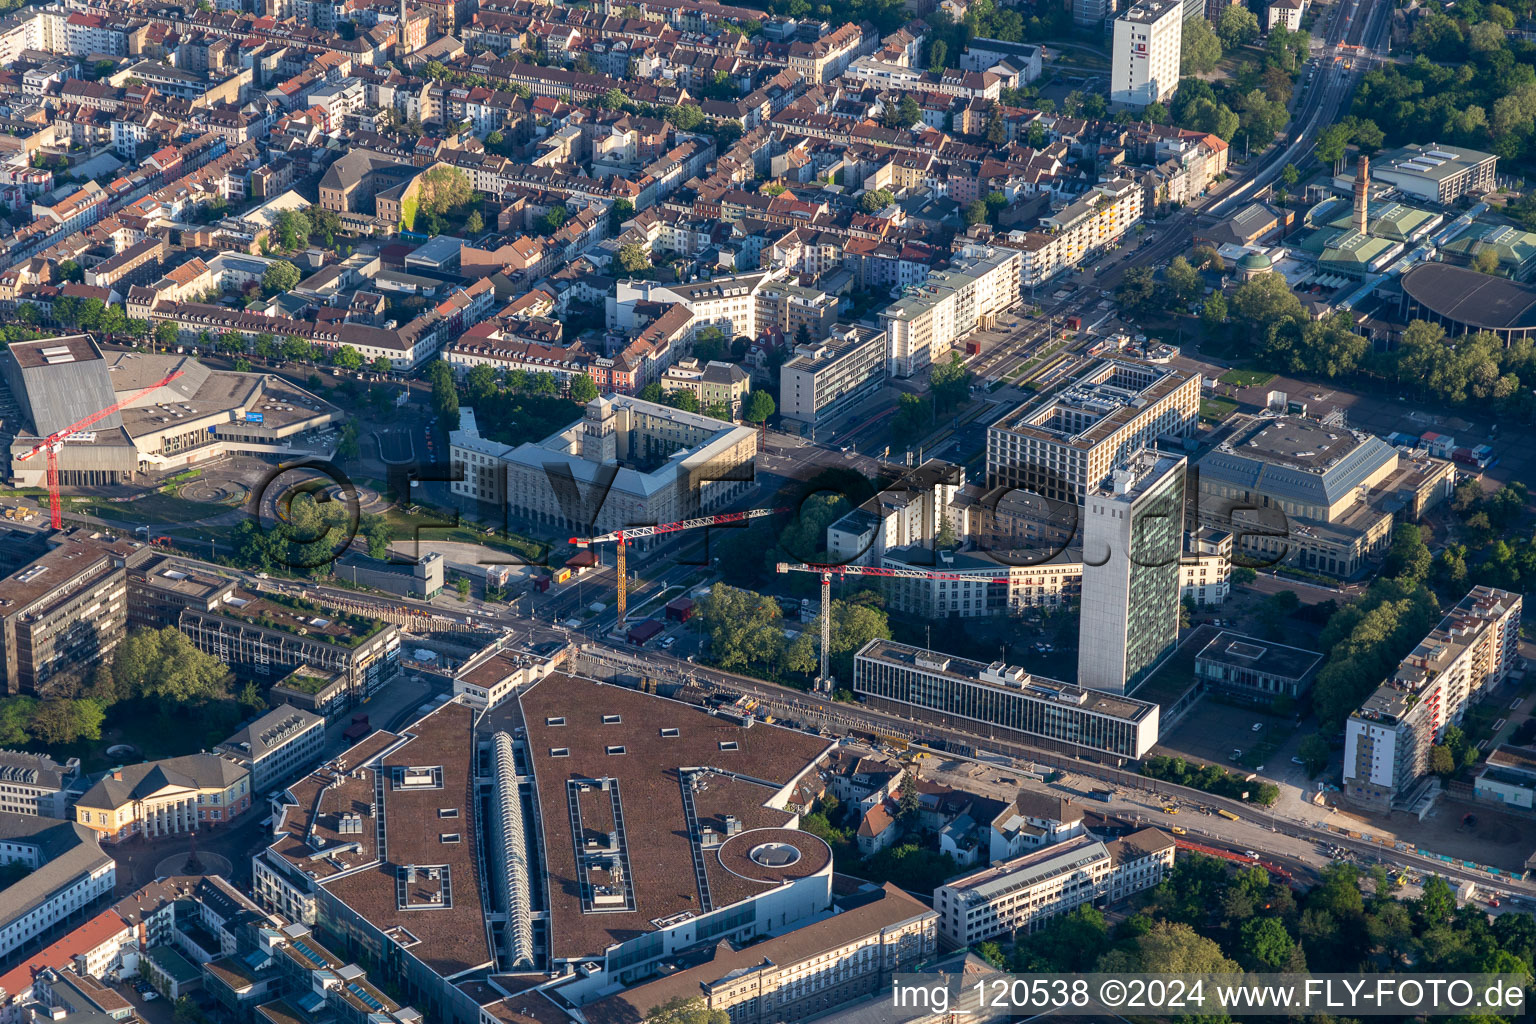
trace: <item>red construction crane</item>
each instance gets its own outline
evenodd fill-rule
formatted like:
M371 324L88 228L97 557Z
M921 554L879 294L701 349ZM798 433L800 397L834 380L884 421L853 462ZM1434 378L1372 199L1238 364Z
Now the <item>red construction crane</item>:
M47 457L47 480L51 503L51 524L53 529L61 529L62 523L57 454L71 435L82 432L94 424L183 375L184 371L177 370L155 383L44 438L26 452L16 456L16 461L24 461L41 452L45 452Z
M630 527L592 538L570 538L570 543L580 548L586 548L600 543L615 542L617 546L617 625L622 629L625 618L627 602L626 547L631 540L706 526L721 525L745 521L788 511L782 508L771 508L733 512L651 526Z
M776 566L777 573L806 572L821 574L821 630L820 675L817 681L818 688L830 691L832 682L829 672L830 629L830 583L833 575L979 582L979 578L974 575L918 569L907 569L872 567L854 564L837 565L781 563Z

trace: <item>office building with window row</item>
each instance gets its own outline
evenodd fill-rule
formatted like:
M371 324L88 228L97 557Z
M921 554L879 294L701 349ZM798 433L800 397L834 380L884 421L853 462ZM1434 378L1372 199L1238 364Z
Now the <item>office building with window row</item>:
M993 745L1013 745L1139 759L1157 742L1159 706L1117 695L1091 691L1039 676L999 661L991 665L878 638L869 642L856 654L853 689L869 706L984 739Z

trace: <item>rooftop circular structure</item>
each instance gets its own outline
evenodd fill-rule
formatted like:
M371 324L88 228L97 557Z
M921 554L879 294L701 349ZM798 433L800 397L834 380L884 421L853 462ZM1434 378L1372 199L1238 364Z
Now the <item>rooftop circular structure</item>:
M1238 260L1237 266L1241 269L1255 271L1267 270L1272 269L1272 261L1267 255L1256 252L1248 252Z
M781 868L790 866L797 862L803 854L795 847L781 842L762 843L749 851L748 857L760 865L772 868Z
M831 869L831 851L825 842L810 833L787 828L760 828L730 836L715 852L722 867L740 877L763 883L778 884L806 877Z
M1444 263L1431 262L1417 264L1402 275L1403 315L1407 320L1420 319L1438 323L1452 334L1490 331L1506 342L1536 334L1536 289L1507 279Z

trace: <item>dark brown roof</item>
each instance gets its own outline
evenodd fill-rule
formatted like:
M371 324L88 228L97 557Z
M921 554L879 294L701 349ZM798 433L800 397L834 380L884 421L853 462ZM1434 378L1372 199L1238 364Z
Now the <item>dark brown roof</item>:
M474 710L459 701L451 701L405 730L406 741L383 756L369 775L384 773L383 806L386 824L384 862L368 870L322 882L330 892L381 931L404 929L397 939L409 953L443 976L452 976L493 962L487 935L476 848L478 802L470 799L476 746L473 735ZM399 907L396 885L413 865L424 872L428 868L447 867L451 897L442 908ZM440 784L415 788L403 785L396 770L408 767L436 769ZM374 829L364 811L364 836ZM441 818L443 808L457 812L455 817ZM457 834L457 841L444 842L443 834ZM419 884L429 888L425 875L418 874ZM417 886L404 886L409 895Z
M830 745L825 740L771 726L745 728L684 704L623 688L553 673L520 696L540 805L548 880L551 954L557 958L587 956L655 930L654 920L701 909L701 895L691 870L692 854L683 805L681 767L717 767L694 797L699 826L725 833L725 815L734 815L743 830L783 827L792 816L763 804L813 765ZM569 822L568 780L617 779L636 910L584 914L576 865L576 841ZM712 906L719 908L764 891L767 885L733 873L714 856L705 857ZM582 798L583 831L605 826L584 816L598 813L602 802ZM551 756L554 747L569 751L565 756ZM608 754L609 748L623 747L624 754Z

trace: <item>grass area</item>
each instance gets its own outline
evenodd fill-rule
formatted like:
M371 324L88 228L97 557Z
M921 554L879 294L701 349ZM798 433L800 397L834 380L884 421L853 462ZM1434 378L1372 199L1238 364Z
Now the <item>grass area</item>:
M1216 423L1221 422L1238 409L1238 403L1231 399L1219 396L1210 398L1203 398L1200 404L1199 415L1201 419Z
M66 497L66 507L69 511L123 523L166 525L181 525L227 513L236 506L217 503L186 500L164 492L152 492L138 495L130 502L113 502L103 498L87 497Z
M680 586L671 586L663 589L659 594L648 600L638 608L630 610L626 613L632 618L645 618L661 610L666 603L679 596L686 594L688 588Z
M481 545L495 550L515 553L536 564L542 564L549 551L550 545L515 533L505 533L499 530L488 534L485 527L476 526L450 512L438 512L426 511L414 516L398 509L391 509L382 514L397 540L445 541ZM456 519L460 525L451 525Z
M1240 387L1262 386L1275 379L1276 374L1264 371L1241 370L1233 369L1221 374L1218 381Z

